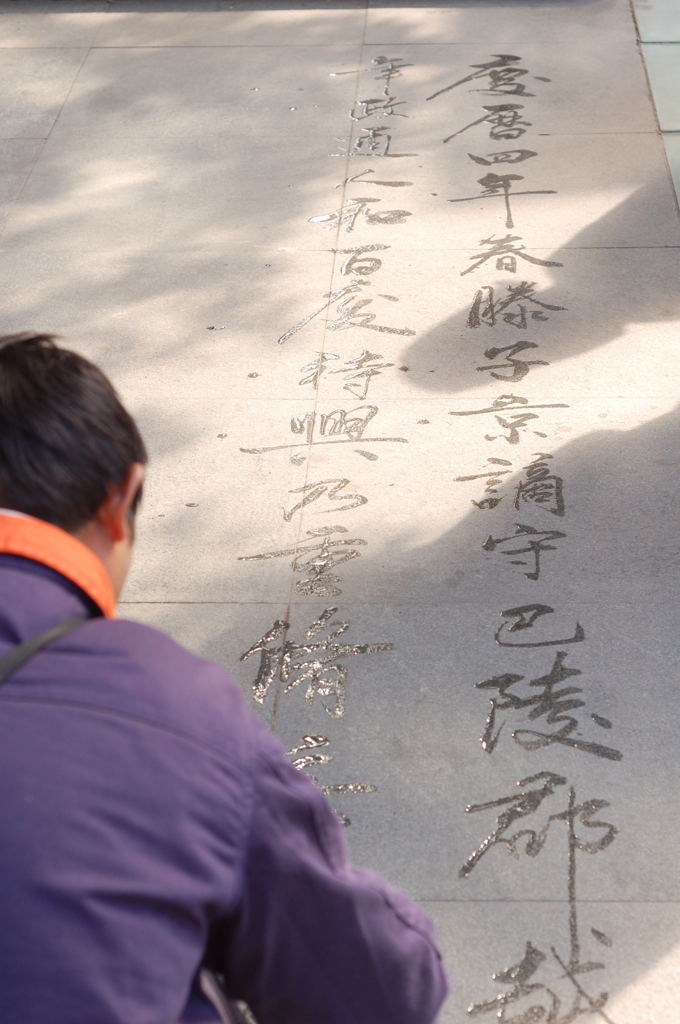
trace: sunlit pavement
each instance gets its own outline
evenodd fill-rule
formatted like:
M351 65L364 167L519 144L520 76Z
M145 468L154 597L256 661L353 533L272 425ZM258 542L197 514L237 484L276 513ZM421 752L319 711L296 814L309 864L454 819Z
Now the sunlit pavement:
M628 0L461 0L444 4L76 2L0 2L0 278L4 330L51 330L106 368L142 425L152 456L133 573L120 614L154 624L230 669L252 705L280 735L296 766L318 779L343 819L355 860L382 871L426 906L437 927L454 986L442 1024L474 1021L664 1023L677 1019L680 827L672 807L680 782L674 691L677 677L679 220L668 160L678 168L678 20L673 2L636 4L646 68Z

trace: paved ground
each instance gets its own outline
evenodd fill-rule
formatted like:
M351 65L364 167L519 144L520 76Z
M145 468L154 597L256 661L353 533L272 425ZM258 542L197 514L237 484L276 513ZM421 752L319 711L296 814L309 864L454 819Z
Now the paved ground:
M675 0L637 0L634 7L641 43L641 52L646 66L658 118L677 195L680 202L680 109L677 102L680 91L680 7Z
M358 861L378 868L422 901L437 923L455 986L442 1021L667 1023L677 1018L680 827L673 809L680 780L676 719L679 227L675 196L627 0L463 0L447 3L52 3L0 3L0 281L3 329L52 329L107 368L143 425L154 458L139 534L139 554L122 613L152 623L228 666L301 766L329 789Z

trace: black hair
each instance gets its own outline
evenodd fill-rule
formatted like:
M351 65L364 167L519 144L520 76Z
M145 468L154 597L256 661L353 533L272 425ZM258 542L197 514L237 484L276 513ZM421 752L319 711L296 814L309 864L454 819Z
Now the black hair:
M120 485L132 463L148 461L145 446L134 420L124 408L109 380L95 365L77 353L57 346L53 335L24 333L0 337L0 506L23 512L73 532L92 519L113 485ZM141 495L141 488L132 508L134 514Z

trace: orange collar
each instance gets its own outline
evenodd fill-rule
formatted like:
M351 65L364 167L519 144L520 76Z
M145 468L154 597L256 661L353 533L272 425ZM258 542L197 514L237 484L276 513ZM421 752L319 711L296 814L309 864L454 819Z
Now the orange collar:
M0 553L12 554L36 561L56 571L77 585L101 610L106 617L114 618L116 601L111 582L102 563L92 551L80 541L57 526L33 517L15 514L3 509L0 513Z

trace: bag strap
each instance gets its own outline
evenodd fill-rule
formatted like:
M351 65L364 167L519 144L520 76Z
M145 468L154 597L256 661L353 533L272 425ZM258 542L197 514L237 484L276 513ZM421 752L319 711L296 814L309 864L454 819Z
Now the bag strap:
M38 635L31 637L23 643L14 647L0 659L0 687L4 684L8 677L24 664L35 654L48 644L69 632L87 620L85 617L79 616L66 620Z
M200 973L200 982L203 992L220 1015L220 1021L224 1024L257 1024L249 1010L242 1003L240 1007L227 996L224 990L224 980L222 975L203 968Z

